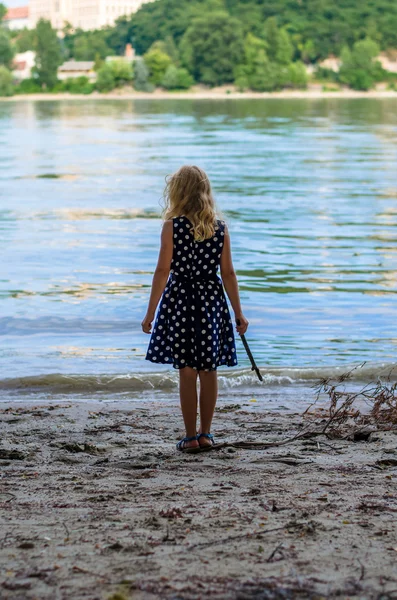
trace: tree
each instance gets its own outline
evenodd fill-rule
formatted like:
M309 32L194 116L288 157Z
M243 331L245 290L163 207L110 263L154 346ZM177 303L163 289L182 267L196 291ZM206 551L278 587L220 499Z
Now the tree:
M144 60L147 67L149 71L149 81L156 86L160 84L166 72L172 61L170 57L159 49L154 48L149 50L144 56Z
M0 65L0 97L9 96L13 95L12 74L4 65Z
M97 74L96 87L100 92L108 92L113 90L116 86L116 82L113 71L109 64L105 64L98 70Z
M121 57L119 58L114 58L108 63L112 71L115 82L116 87L121 86L132 81L133 77L133 68L131 63Z
M14 51L11 42L10 37L6 29L0 26L0 64L7 68L11 67L14 55Z
M0 24L7 11L7 7L2 3L0 3Z
M163 87L169 90L188 89L194 84L193 78L188 71L184 68L179 68L174 65L170 65L167 69L161 83L162 87Z
M180 46L181 60L196 80L209 85L220 85L234 81L234 69L236 65L242 62L244 51L244 46L242 30L239 22L224 12L209 13L206 17L195 19L183 37Z
M149 81L149 70L146 65L142 57L136 59L134 66L134 88L138 91L153 92L153 85Z
M27 51L34 50L35 44L36 33L35 29L28 29L26 28L20 31L19 31L15 39L15 42L18 52L22 53Z
M285 28L278 29L276 18L272 17L265 22L264 29L264 36L267 46L267 53L270 61L273 61L279 64L287 65L291 62L294 51L290 36Z
M379 62L374 60L379 53L379 47L370 37L355 43L351 52L348 48L344 48L341 55L342 63L339 73L339 80L343 83L347 84L354 89L361 90L367 90L374 86L376 81L381 79L384 73L382 68Z
M73 56L75 60L86 61L95 60L98 54L103 60L108 56L113 55L114 52L107 44L104 30L97 31L81 32L78 37L75 38L73 44Z
M50 22L40 18L37 24L36 31L36 41L35 45L36 55L36 62L34 72L40 85L45 88L51 88L56 84L57 78L57 70L62 61L60 45L56 32L52 27Z

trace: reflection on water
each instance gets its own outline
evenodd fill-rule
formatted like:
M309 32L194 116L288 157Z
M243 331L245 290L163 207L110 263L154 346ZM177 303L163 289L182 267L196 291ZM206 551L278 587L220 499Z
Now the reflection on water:
M251 324L249 335L259 364L291 366L341 365L363 360L386 363L395 360L397 295L397 102L393 100L203 100L97 101L85 99L69 101L0 103L0 248L2 259L0 294L1 377L10 372L19 375L53 372L76 373L132 372L151 368L142 359L148 339L139 331L158 250L164 177L184 163L197 163L209 172L221 211L228 221L244 305ZM242 365L247 363L241 347L238 354Z

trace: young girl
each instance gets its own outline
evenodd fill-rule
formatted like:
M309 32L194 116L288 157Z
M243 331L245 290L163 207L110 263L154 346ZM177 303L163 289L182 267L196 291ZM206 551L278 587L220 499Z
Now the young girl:
M165 192L166 204L158 262L154 275L148 309L142 323L143 332L152 334L146 359L156 363L169 363L179 370L181 407L187 435L177 445L178 451L193 452L210 449L214 442L210 432L217 396L217 367L221 365L235 366L237 362L233 327L221 280L217 274L219 264L223 283L233 309L238 331L241 335L246 332L248 325L241 308L237 280L232 263L230 239L225 223L216 218L216 209L209 180L205 172L196 166L182 166L168 181ZM197 376L200 381L200 428L198 434L196 429L197 409ZM160 306L152 333L152 322L160 299Z

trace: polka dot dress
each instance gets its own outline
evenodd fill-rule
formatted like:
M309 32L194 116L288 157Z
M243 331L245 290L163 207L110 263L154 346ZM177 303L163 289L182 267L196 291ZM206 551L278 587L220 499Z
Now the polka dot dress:
M233 366L237 365L236 351L233 327L221 280L217 274L224 242L225 228L224 222L218 220L214 236L198 243L190 231L191 223L186 217L173 218L173 234L174 240L170 276L160 302L147 353L146 359L155 363L172 364L174 368L179 369L188 366L198 370L211 371L222 365Z

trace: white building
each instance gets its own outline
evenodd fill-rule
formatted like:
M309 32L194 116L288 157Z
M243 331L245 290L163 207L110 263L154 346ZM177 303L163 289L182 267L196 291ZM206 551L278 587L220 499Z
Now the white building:
M65 80L69 78L75 78L85 76L92 82L96 80L96 73L94 69L94 61L79 61L71 60L62 64L58 69L57 75L59 80Z
M62 29L66 23L70 23L74 28L80 28L86 30L97 29L107 25L113 25L116 19L122 16L131 14L137 11L141 5L150 0L31 0L29 5L31 25L34 27L40 18L48 19L56 29Z
M8 29L12 30L16 30L23 29L29 27L29 6L20 6L22 7L9 8L3 19L3 23Z
M14 56L12 68L12 72L14 80L21 81L27 79L31 77L31 72L35 64L35 59L36 53L33 51L27 51L23 53L18 53Z

